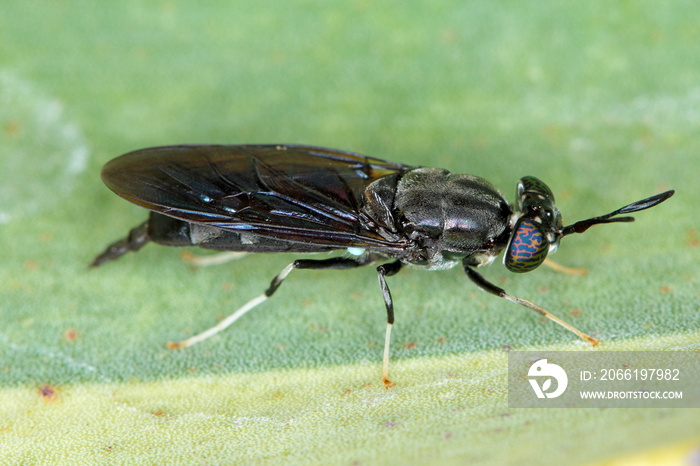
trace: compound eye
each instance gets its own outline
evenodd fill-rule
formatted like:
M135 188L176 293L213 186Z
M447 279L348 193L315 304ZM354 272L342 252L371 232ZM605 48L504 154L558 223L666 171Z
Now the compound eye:
M509 271L517 273L522 273L531 271L537 268L545 259L549 250L549 244L544 233L538 224L531 220L526 218L521 218L516 224L514 233L507 247L505 255L505 265Z

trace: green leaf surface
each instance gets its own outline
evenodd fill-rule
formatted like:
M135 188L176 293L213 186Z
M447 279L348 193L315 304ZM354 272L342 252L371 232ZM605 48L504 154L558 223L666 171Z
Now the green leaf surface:
M586 276L565 275L543 267L530 274L511 275L498 263L482 273L514 295L533 301L600 340L602 350L699 350L700 318L698 213L700 160L700 7L694 2L375 2L157 2L68 1L6 2L0 23L0 462L57 464L382 463L576 464L635 458L682 461L700 441L700 418L693 409L508 409L506 351L525 349L587 350L576 337L525 309L476 290L460 270L433 273L411 268L389 279L396 307L390 375L398 387L385 391L380 380L385 313L374 270L293 272L274 298L213 339L182 351L167 350L164 344L206 329L266 288L271 278L297 256L251 255L226 265L192 270L176 250L152 245L92 271L86 267L93 257L145 219L145 212L113 195L99 180L99 170L110 158L141 147L180 143L304 143L344 149L414 165L434 166L485 177L512 199L517 179L535 174L552 188L566 224L606 212L669 188L678 193L661 206L637 214L634 224L603 225L564 239L555 259L564 265L587 268Z

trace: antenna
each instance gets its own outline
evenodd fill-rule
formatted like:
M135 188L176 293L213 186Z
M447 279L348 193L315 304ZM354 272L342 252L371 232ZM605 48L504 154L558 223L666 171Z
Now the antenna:
M671 197L676 191L670 190L627 205L615 211L605 215L580 221L565 227L561 231L561 235L564 236L574 233L582 233L592 226L598 224L620 222L634 222L634 217L624 217L612 218L618 215L631 213L647 209L657 205Z

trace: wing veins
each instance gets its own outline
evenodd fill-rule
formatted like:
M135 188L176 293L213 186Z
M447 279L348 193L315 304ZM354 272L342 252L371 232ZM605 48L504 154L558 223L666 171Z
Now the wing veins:
M340 175L336 179L340 180L347 192L351 194L353 202L351 208L355 209L351 213L347 208L331 197L327 194L319 191L313 187L301 184L283 172L274 168L257 157L253 156L256 176L260 186L264 187L266 191L257 193L270 195L291 203L299 207L319 214L327 218L349 226L359 223L357 204L356 200L346 181ZM261 164L268 171L282 181L311 197L319 204L314 205L283 193L278 190L271 187L263 178L260 168Z

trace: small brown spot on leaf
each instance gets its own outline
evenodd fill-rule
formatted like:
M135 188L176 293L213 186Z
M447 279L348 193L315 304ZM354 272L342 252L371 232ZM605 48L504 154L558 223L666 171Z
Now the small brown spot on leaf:
M7 122L6 122L4 126L4 130L7 135L11 137L15 137L19 136L22 131L22 127L20 123L17 121L12 120Z
M78 337L78 333L76 329L70 328L64 332L63 336L66 340L70 342L74 342Z
M58 401L60 399L60 395L55 387L48 384L45 384L39 388L38 392L42 400L46 402L51 403Z
M661 286L660 291L663 293L669 293L671 291L671 287L666 285L665 286Z
M443 43L448 44L454 44L457 40L457 35L456 31L452 28L445 28L447 29L443 29L440 33L440 37Z
M404 344L404 348L408 349L412 349L416 347L416 343L414 342L408 342Z
M583 312L579 309L573 309L570 311L570 315L577 317L581 315L582 313Z

